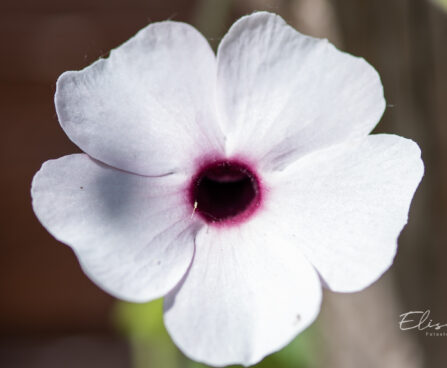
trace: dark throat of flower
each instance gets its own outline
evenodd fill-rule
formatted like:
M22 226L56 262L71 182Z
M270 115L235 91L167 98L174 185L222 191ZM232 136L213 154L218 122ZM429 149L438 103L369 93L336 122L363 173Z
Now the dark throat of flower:
M245 221L259 206L261 198L261 192L260 183L254 171L249 168L249 166L235 161L224 161L213 162L198 170L191 183L189 193L190 201L194 214L196 214L208 223L218 224L221 223L229 223L233 224Z

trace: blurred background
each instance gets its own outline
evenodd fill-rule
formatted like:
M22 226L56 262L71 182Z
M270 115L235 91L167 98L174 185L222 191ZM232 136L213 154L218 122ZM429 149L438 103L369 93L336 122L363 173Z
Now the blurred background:
M395 133L413 139L421 146L426 167L426 174L413 202L409 223L399 239L400 248L394 266L378 282L361 293L351 294L325 293L322 312L315 324L284 350L266 359L259 367L333 367L337 368L400 367L447 367L447 336L428 336L421 330L400 331L398 323L403 312L430 309L433 322L447 322L447 1L411 0L129 0L0 0L0 83L1 175L0 186L2 202L0 225L0 367L10 368L95 367L119 368L168 367L204 367L186 359L169 341L161 321L161 301L140 305L119 303L96 287L83 273L70 249L54 240L39 223L32 212L29 190L32 177L44 161L79 151L68 139L58 125L53 103L56 78L65 70L82 68L125 41L149 22L172 19L191 23L204 33L214 47L236 18L256 10L268 10L279 14L300 31L330 40L343 50L364 57L378 70L383 80L388 106L377 132Z

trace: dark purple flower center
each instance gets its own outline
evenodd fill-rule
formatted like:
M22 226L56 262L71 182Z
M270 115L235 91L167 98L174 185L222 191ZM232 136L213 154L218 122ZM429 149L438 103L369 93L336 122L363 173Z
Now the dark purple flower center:
M206 166L199 171L192 181L190 193L190 200L195 212L203 218L208 223L215 223L230 220L234 221L239 220L243 220L257 208L260 202L260 188L259 181L254 173L245 165L237 162L229 161L218 161Z

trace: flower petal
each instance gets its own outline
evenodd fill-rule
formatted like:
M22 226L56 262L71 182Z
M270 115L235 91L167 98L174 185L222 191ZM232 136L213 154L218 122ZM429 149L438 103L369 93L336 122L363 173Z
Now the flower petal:
M165 298L165 323L168 331L178 347L190 358L215 366L221 366L239 363L246 365L254 364L268 354L278 350L287 344L313 321L318 313L321 299L321 285L315 270L294 245L283 241L282 235L263 221L259 221L260 215L256 220L246 223L242 226L222 229L206 228L199 232L196 241L196 251L191 267L183 281Z
M146 175L160 175L184 169L191 165L196 157L204 152L213 153L222 149L223 137L216 121L214 103L215 97L216 65L215 56L205 38L191 26L178 22L166 21L149 25L111 53L108 58L99 60L82 70L63 73L58 80L55 98L56 110L62 127L71 140L92 157L112 166L135 173Z
M410 204L415 191L423 175L423 167L419 147L413 141L392 135L372 135L358 141L351 142L306 156L287 169L277 177L270 195L269 208L271 216L272 226L282 226L319 272L329 288L335 291L346 292L358 291L368 286L379 278L391 265L397 249L397 239L407 221Z
M385 108L382 85L379 76L373 67L364 60L339 51L326 40L305 36L286 24L282 18L271 13L259 12L242 18L233 25L221 43L218 52L218 82L220 109L227 119L222 123L228 139L228 150L230 154L239 154L260 158L265 168L280 168L309 152L355 137L366 136L378 122Z
M113 169L97 162L82 154L75 154L46 162L34 177L32 186L33 208L40 221L54 237L72 247L87 275L102 288L116 297L131 301L147 301L162 296L175 286L187 270L193 255L195 230L189 220L190 216L185 205L180 183L184 180L179 174L160 178L151 178L134 175Z

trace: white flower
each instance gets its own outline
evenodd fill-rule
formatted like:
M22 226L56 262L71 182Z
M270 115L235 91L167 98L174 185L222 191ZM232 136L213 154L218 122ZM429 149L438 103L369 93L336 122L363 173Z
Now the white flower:
M191 25L169 21L151 24L110 54L82 70L65 72L58 80L55 101L57 113L64 132L87 154L75 154L46 162L32 181L33 210L50 233L74 250L84 271L96 284L118 298L139 302L165 296L165 325L178 347L190 358L217 366L239 363L250 365L286 345L315 319L320 309L322 283L332 291L351 292L367 287L392 265L400 232L406 223L411 199L424 172L419 149L415 142L393 135L368 135L378 122L386 106L378 73L364 60L339 51L327 41L305 36L292 29L277 15L261 12L237 20L222 41L216 57L205 39Z

